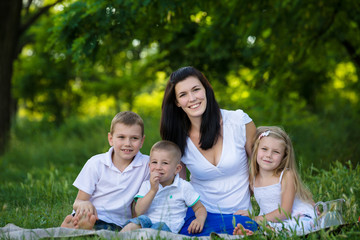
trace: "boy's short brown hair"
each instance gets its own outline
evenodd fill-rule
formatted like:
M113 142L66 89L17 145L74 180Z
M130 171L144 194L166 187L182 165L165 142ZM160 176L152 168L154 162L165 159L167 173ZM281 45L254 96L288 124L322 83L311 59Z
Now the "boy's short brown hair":
M141 128L142 134L143 137L144 135L144 124L142 118L137 114L131 111L122 111L124 112L120 112L115 115L111 122L110 130L110 134L113 134L114 130L116 124L121 123L125 125L130 126L138 124Z
M173 156L177 163L180 163L181 159L181 152L179 146L174 143L170 141L165 140L161 140L161 141L156 142L152 147L150 151L150 158L153 151L160 150L164 150L170 152Z

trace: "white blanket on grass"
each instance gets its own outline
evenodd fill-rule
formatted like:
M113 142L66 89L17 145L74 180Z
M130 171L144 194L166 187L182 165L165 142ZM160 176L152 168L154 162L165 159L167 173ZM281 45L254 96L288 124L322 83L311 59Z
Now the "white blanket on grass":
M45 238L60 238L67 237L90 236L98 236L102 238L109 239L170 239L181 240L185 238L188 239L197 239L201 240L210 239L214 239L210 236L196 237L191 237L179 234L164 231L160 231L152 229L140 229L129 232L120 233L115 231L105 230L90 230L72 229L59 227L49 228L27 229L21 228L13 224L8 224L5 226L0 228L0 239L17 239L21 240L25 239L29 239L33 240ZM224 239L238 239L242 236L236 236L225 234L216 234L214 235L219 236Z
M5 226L0 228L0 239L20 239L18 240L28 239L35 240L45 238L63 238L68 237L91 236L98 236L107 239L154 239L173 239L177 240L188 239L197 239L202 240L219 239L219 237L222 239L238 239L244 236L234 235L212 233L210 236L190 237L185 235L177 234L165 231L160 231L153 229L148 228L135 230L134 231L121 233L119 232L108 230L90 230L74 229L58 227L48 228L27 229L19 227L10 223ZM314 232L321 230L321 229L314 230L312 231L300 231L296 232L296 236L303 236L308 234ZM295 233L287 232L289 237Z

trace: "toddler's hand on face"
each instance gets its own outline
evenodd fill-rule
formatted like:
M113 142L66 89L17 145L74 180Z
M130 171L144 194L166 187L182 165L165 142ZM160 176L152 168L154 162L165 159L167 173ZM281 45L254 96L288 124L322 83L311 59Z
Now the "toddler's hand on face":
M156 191L157 191L159 187L159 183L160 175L158 172L154 171L150 173L150 180L151 188Z

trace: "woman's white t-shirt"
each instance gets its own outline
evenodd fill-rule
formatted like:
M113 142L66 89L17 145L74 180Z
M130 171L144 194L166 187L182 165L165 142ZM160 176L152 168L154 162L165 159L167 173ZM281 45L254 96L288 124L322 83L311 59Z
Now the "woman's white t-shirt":
M246 124L253 120L241 110L232 111L226 110L221 110L223 133L223 147L221 157L219 162L216 167L208 161L200 152L189 137L187 139L187 145L182 160L191 173L190 181L196 191L200 194L202 203L206 208L208 212L228 214L232 214L239 210L247 210L251 209L249 185L248 160L245 148L246 138Z

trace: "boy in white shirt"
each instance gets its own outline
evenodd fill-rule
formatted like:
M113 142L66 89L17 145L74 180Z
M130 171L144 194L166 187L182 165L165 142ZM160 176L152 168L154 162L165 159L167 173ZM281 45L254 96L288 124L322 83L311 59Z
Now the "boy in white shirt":
M189 182L179 178L179 173L182 167L180 163L181 157L181 151L177 145L169 141L160 141L152 146L150 153L150 180L144 182L135 198L137 201L135 205L135 213L137 217L129 220L121 232L128 231L140 228L150 228L178 233L184 223L184 220L188 207L192 207L196 217L188 227L188 233L198 233L202 231L207 215L206 209L199 200L200 196L195 191Z
M128 111L118 113L112 120L108 140L111 147L108 152L96 155L89 159L83 168L73 184L79 190L73 206L74 214L66 216L60 227L87 229L107 229L120 231L126 222L132 217L131 206L133 198L138 191L143 181L149 179L149 156L139 153L145 139L144 132L144 124L142 118L136 113Z

